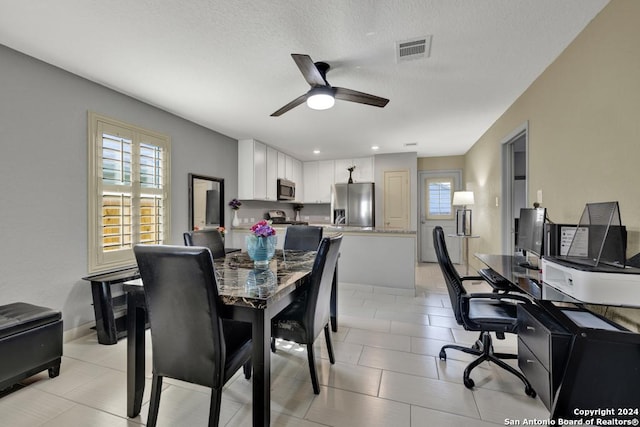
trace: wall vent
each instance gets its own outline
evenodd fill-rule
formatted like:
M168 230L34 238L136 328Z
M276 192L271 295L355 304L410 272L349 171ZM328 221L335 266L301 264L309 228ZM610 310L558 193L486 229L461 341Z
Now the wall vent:
M405 142L404 147L413 147L419 145L415 142L411 142L413 143L406 143Z
M400 41L396 42L396 58L397 62L401 62L418 59L428 58L430 55L432 35L408 40Z

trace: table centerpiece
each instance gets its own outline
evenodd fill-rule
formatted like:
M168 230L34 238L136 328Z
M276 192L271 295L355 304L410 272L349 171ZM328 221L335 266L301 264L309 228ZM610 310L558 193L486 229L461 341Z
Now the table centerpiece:
M265 268L273 257L275 253L277 238L275 229L271 226L269 222L265 220L261 220L251 227L251 234L246 237L247 251L249 256L254 262L254 266L260 268Z

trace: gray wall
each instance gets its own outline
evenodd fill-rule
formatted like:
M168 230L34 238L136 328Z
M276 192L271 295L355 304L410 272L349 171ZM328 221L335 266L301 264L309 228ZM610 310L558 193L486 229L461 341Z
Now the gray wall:
M188 172L225 178L225 198L230 199L237 194L237 141L12 50L0 45L0 239L0 304L23 301L62 310L65 331L93 321L90 286L80 278L87 274L87 110L93 111L146 128L170 135L172 140L172 243L182 244L182 232L188 228ZM229 227L232 217L228 206L224 217Z

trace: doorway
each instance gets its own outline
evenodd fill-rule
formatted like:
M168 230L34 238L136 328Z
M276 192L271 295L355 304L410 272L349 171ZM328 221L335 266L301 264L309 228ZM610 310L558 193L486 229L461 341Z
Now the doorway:
M502 141L502 248L504 254L514 254L516 246L516 226L521 208L527 207L528 194L528 121L515 130Z
M433 228L438 225L442 227L445 235L448 252L453 263L460 263L462 258L460 239L448 236L456 233L455 211L451 203L453 192L461 189L462 174L461 170L445 170L441 171L427 171L419 172L419 214L420 218L419 241L419 262L437 262L432 236Z

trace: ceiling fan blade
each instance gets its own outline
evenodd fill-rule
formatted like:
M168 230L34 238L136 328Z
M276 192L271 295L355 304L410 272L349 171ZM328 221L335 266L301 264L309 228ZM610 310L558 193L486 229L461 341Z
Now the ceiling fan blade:
M307 97L306 93L290 102L275 112L271 114L271 117L277 117L305 102Z
M327 86L328 84L325 79L317 68L310 56L302 54L290 54L303 75L308 84L313 87L320 86Z
M375 106L382 107L386 106L389 101L388 99L365 93L356 91L354 90L337 87L334 87L335 91L335 98L341 100L353 102Z

